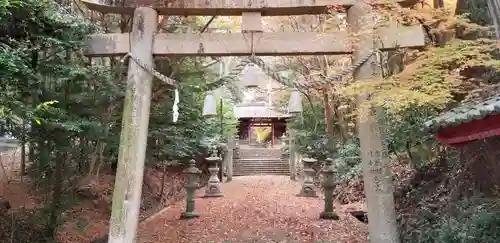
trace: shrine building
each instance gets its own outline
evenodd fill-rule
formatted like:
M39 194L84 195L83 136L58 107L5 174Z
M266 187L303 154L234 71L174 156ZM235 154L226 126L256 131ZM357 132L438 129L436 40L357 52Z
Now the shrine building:
M259 102L259 103L237 104L234 109L235 115L238 120L238 134L240 141L246 143L247 141L249 145L257 145L262 142L257 140L257 129L266 130L268 135L263 139L273 147L278 144L279 138L285 135L287 119L292 116L289 114L285 114L276 110L274 107L269 106L264 102Z
M425 123L425 127L427 131L435 134L437 140L441 142L442 144L454 147L459 147L478 140L482 140L500 136L500 95L492 98L488 98L482 101L465 104L451 110Z
M448 165L453 165L466 175L459 182L474 190L484 195L495 194L500 184L500 162L500 94L475 102L461 105L425 123L425 130L435 135L436 139L448 148L444 149ZM452 157L451 153L458 153Z

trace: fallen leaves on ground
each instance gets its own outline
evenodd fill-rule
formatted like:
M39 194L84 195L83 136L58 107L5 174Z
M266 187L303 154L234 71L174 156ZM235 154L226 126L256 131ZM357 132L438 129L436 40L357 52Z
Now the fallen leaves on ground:
M256 242L260 243L275 242L309 242L363 243L367 242L367 226L343 211L350 205L345 205L336 209L341 220L320 220L319 215L323 208L324 203L322 197L314 198L305 198L295 196L300 190L300 184L289 179L285 176L253 176L249 177L236 177L231 183L222 183L224 197L218 198L196 198L196 210L200 215L199 219L185 220L180 220L179 216L185 209L185 202L179 202L166 209L161 213L140 225L137 243L153 243L168 242L174 243L241 242ZM198 191L197 195L202 196L205 191Z
M84 200L77 205L73 207L65 213L64 222L57 233L57 238L59 242L66 243L71 243L75 242L82 243L89 243L104 236L108 233L108 227L111 210L111 204L114 181L114 175L108 174L101 174L97 181L91 182L82 189L79 194ZM161 205L169 205L178 200L185 195L184 187L185 183L185 176L181 174L176 170L166 172L167 182L164 189L163 204L159 204L159 194L161 190L161 184L163 172L152 168L148 168L145 173L142 193L141 212L141 219L155 213Z

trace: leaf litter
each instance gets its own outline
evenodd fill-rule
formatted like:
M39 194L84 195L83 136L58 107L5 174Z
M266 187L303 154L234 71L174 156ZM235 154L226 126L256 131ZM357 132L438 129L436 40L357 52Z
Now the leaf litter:
M215 242L248 243L252 242L261 243L279 242L284 243L291 242L295 243L304 242L310 243L319 242L352 243L364 243L368 242L367 226L344 211L353 205L336 205L336 210L340 217L339 221L327 220L320 220L319 215L323 208L324 203L321 196L317 198L305 198L295 196L300 190L300 183L289 179L285 176L250 176L246 177L235 177L232 182L221 184L224 196L219 198L200 198L204 193L203 189L196 192L196 211L200 214L200 218L189 220L180 220L179 216L185 209L185 201L178 202L139 226L138 243L157 243L161 242L174 243L202 243Z

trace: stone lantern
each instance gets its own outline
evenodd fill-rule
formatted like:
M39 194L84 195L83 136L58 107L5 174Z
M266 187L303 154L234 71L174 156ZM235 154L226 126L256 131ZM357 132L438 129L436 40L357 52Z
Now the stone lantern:
M312 158L303 158L302 161L304 165L304 170L303 168L304 176L304 180L300 193L296 196L305 197L317 197L316 192L314 189L314 181L313 179L315 171L314 172L313 166L317 161L316 159Z
M202 197L221 197L224 195L223 194L220 188L220 181L218 177L218 173L219 169L218 164L220 164L222 160L219 156L218 158L215 153L210 157L206 158L206 161L209 165L209 170L210 176L207 187L205 191L205 195Z
M189 167L184 170L183 173L187 175L187 184L185 187L187 192L186 203L186 211L181 214L180 219L190 219L199 217L199 215L195 210L195 190L197 189L198 185L198 179L199 175L201 172L196 166L195 160L190 160L189 163Z
M335 171L333 167L333 161L331 158L327 158L324 166L322 170L323 176L323 183L322 185L324 189L324 211L320 213L320 219L338 220L339 216L334 212L333 199L333 192L335 185L334 179L334 175Z

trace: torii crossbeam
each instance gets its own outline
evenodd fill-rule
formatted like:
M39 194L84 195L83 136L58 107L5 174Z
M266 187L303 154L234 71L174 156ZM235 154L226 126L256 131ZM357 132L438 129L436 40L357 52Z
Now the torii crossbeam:
M133 14L135 9L139 7L149 7L155 9L159 15L196 16L237 16L241 15L245 12L258 12L265 16L309 15L327 14L332 6L342 6L348 8L357 3L357 0L179 0L175 1L161 0L124 0L120 1L106 0L83 0L89 9L104 13ZM416 0L394 0L403 7L413 5L419 1ZM372 0L369 4L386 4L389 0Z
M333 55L352 54L353 50L352 43L352 37L346 32L338 32L329 33L299 32L287 32L233 33L201 33L168 34L160 33L154 36L153 55L158 56L248 56L252 54L259 56L311 55ZM378 29L380 50L389 50L401 47L419 47L424 45L423 39L424 33L421 26L400 26L393 28L386 27ZM115 33L111 34L90 35L87 43L88 48L86 52L86 56L120 56L130 52L129 33Z
M177 0L168 1L138 0L123 0L114 5L106 1L94 0L83 0L89 9L105 13L134 14L131 33L119 34L102 34L89 36L86 56L116 56L129 53L147 67L153 67L153 56L208 56L281 55L319 55L353 54L355 61L373 49L389 50L399 47L424 47L424 32L421 26L394 26L377 29L375 35L362 32L367 29L374 30L362 20L371 12L371 5L364 0ZM135 62L130 60L127 81L127 88L124 108L117 173L113 198L112 214L110 222L109 243L134 243L137 229L148 131L152 83L152 75ZM261 16L272 16L322 14L328 13L331 5L341 5L347 9L347 18L351 27L349 32L353 32L358 35L354 39L346 32L318 33L288 33L284 32L268 33L262 31ZM157 33L158 15L187 15L209 16L218 15L233 16L238 15L242 16L242 33L170 34ZM381 234L370 234L371 243L397 242L383 237L393 234L392 215L373 206L369 208L369 218L372 214L375 219L370 221L369 228ZM361 66L355 75L357 78L374 76L369 63ZM365 177L365 186L373 184L378 172L368 171L369 177ZM413 0L397 2L403 5L412 4ZM385 4L383 0L376 0L376 4ZM376 200L384 200L383 196Z

